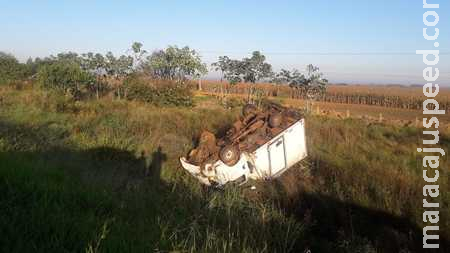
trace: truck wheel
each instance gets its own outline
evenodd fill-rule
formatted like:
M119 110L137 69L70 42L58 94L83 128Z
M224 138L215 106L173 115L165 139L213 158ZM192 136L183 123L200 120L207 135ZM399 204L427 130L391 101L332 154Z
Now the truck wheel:
M227 145L220 150L219 156L222 162L227 165L230 166L232 166L236 164L239 160L240 156L240 152L237 146Z

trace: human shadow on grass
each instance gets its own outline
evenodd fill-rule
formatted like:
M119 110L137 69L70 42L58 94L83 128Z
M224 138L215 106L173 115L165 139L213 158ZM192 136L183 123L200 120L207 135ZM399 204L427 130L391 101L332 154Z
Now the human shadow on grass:
M407 216L398 216L386 211L368 208L352 202L343 201L332 196L317 192L308 191L297 186L301 189L294 194L283 184L282 178L270 182L272 187L275 191L274 200L279 203L286 212L292 214L305 223L311 224L303 240L305 245L309 245L313 252L354 252L369 251L371 247L382 252L448 252L450 244L442 226L439 241L431 240L427 243L439 243L440 249L423 250L423 240L422 227L420 227ZM294 176L294 172L283 176ZM302 179L298 178L300 185ZM434 230L429 232L436 234Z
M7 173L0 176L0 188L5 190L0 201L0 209L5 205L15 212L0 212L0 222L9 228L0 240L0 251L11 252L45 252L84 251L88 245L100 242L99 251L125 252L130 251L169 251L177 249L184 251L217 251L225 244L234 252L250 247L257 251L267 250L268 246L273 251L291 251L296 248L286 248L284 241L278 238L289 228L286 224L281 224L275 220L262 222L252 210L237 200L232 209L224 197L221 201L221 192L193 192L192 186L186 185L185 180L175 179L172 183L161 177L164 170L175 169L167 166L168 156L161 146L149 154L137 155L129 151L105 146L82 150L70 141L70 133L56 125L47 124L30 127L25 125L0 121L0 136L3 147L0 153L0 164L7 164L8 168L0 166L1 170L13 171L14 167L24 167L23 174L34 169L34 175L23 180L17 180ZM259 228L273 229L278 236L269 236L271 231ZM99 237L98 232L107 231L105 237ZM189 177L186 172L177 172ZM103 230L104 224L110 224Z
M152 153L150 157L150 163L146 171L146 176L150 176L153 178L160 178L161 176L161 172L163 163L167 161L167 155L163 152L162 151L162 147L158 146L157 150Z
M100 249L113 251L124 251L128 249L145 250L157 248L161 250L170 250L178 243L193 243L194 237L197 245L202 245L201 241L207 238L208 229L214 228L215 233L227 235L230 231L236 234L274 233L271 240L263 236L254 238L270 240L268 244L271 248L284 249L278 245L283 238L278 238L287 228L282 224L263 224L246 208L239 205L233 206L231 215L227 206L219 202L213 205L208 199L208 194L221 194L213 191L203 195L195 193L183 183L170 183L161 178L163 171L169 168L165 165L169 158L161 146L149 154L136 155L132 152L111 147L98 147L80 151L69 139L70 133L50 123L32 127L0 121L0 135L5 151L1 152L1 164L8 159L13 160L20 165L22 159L38 166L64 170L66 177L81 178L79 185L109 190L112 200L102 199L93 202L85 199L47 198L42 196L54 196L52 190L34 193L36 202L30 204L31 192L19 192L15 195L4 194L3 198L12 210L17 210L17 218L3 216L2 221L26 221L26 225L16 224L9 224L9 235L5 235L2 243L4 252L27 251L24 245L30 245L29 251L83 251L90 240L95 240L95 232L100 229L104 220L114 216L109 235ZM399 217L384 211L371 209L318 193L302 191L298 192L294 202L285 202L286 190L276 179L273 183L280 199L273 197L269 201L278 201L287 213L295 216L300 223L309 224L301 237L292 239L295 247L289 249L293 252L303 252L307 247L316 252L343 252L354 249L364 249L365 242L384 252L398 252L406 249L412 252L422 252L422 229L405 217ZM42 199L54 201L49 204L62 213L66 212L70 215L62 219L64 223L54 224L55 215L50 211L39 216L33 216L33 209L49 203L41 203ZM445 252L449 245L448 240L440 236L440 249L434 252ZM11 190L4 181L0 181L0 188ZM257 228L275 228L279 229L265 231ZM253 247L263 247L263 243L255 243ZM75 215L80 215L80 219L70 220ZM17 191L28 189L15 187ZM48 244L49 238L53 240L52 245ZM37 183L40 178L31 178ZM28 214L18 211L27 210ZM28 217L40 217L34 220ZM237 250L241 245L235 244ZM16 198L22 195L24 199ZM92 221L92 215L97 218ZM72 210L79 210L76 214Z

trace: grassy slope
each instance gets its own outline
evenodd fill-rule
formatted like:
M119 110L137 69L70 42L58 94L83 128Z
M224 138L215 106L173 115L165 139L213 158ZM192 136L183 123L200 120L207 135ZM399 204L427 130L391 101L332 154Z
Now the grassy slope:
M421 225L421 159L413 153L420 137L418 129L366 124L356 120L337 120L317 117L307 118L307 125L310 154L308 162L291 170L278 180L267 184L256 183L258 191L230 187L222 191L209 191L201 188L197 182L179 169L177 158L187 153L202 128L218 133L238 115L238 110L223 110L211 101L200 101L203 105L192 109L156 108L138 104L104 100L79 103L71 103L35 90L19 91L3 88L0 93L0 189L2 196L0 203L0 226L3 236L0 240L0 251L7 252L39 251L43 252L56 251L167 251L171 250L221 252L271 252L302 251L310 247L315 252L394 251L421 246L420 233L416 224ZM441 231L448 229L448 196L441 194ZM441 171L441 192L448 192L447 171ZM448 140L445 136L440 138L448 154ZM448 167L446 158L441 164L441 168ZM155 152L160 147L163 154Z

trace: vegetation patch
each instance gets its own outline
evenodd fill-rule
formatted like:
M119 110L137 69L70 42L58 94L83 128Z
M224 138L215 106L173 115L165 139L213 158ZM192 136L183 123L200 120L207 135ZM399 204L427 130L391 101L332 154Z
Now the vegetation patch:
M185 84L168 81L161 82L161 81L153 81L144 80L138 77L130 77L124 81L124 85L126 88L126 99L144 102L154 105L159 106L180 106L189 107L193 105L193 96L191 90Z

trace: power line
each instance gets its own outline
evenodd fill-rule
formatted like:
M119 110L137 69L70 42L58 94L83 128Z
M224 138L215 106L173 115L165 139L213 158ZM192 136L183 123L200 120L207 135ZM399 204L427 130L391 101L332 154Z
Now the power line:
M268 55L318 55L329 56L327 55L336 56L353 56L382 55L386 56L403 55L418 55L414 52L301 52L295 51L287 52L289 51L283 52L266 52L262 51L263 54ZM239 51L211 51L205 50L207 51L199 51L199 53L204 54L249 54L249 52ZM450 55L450 52L440 52L439 55Z

